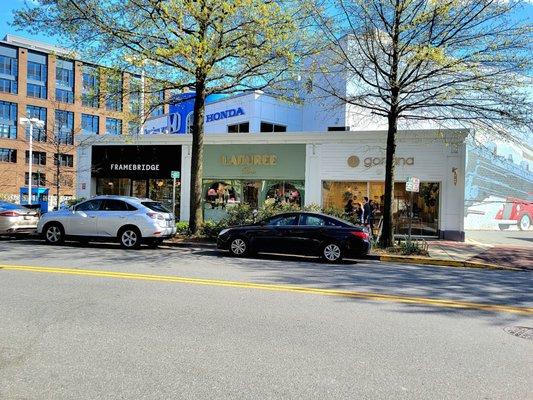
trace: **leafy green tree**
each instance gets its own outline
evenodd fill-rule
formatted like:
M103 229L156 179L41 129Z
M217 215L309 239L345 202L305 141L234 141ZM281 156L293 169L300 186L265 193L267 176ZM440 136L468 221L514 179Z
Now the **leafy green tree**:
M328 59L329 67L318 66L323 79L313 82L314 86L348 104L367 112L388 125L386 152L385 192L381 245L389 247L393 239L393 206L396 142L398 124L423 123L440 128L473 128L510 140L516 140L513 131L531 136L533 108L530 95L532 58L531 47L533 42L531 24L526 21L517 21L523 2L495 0L331 0L326 12L317 16L318 25L329 42ZM347 76L349 91L335 84L338 73Z
M164 84L167 91L191 89L194 93L194 118L192 132L192 161L190 215L190 231L196 232L201 221L202 175L205 105L206 96L213 93L229 93L268 87L293 76L291 72L298 60L298 55L305 47L302 40L303 22L309 9L304 3L286 0L92 0L39 0L35 6L33 1L15 13L14 26L36 32L59 36L66 46L82 54L88 59L119 70L140 71ZM170 96L163 101L172 102L177 100Z

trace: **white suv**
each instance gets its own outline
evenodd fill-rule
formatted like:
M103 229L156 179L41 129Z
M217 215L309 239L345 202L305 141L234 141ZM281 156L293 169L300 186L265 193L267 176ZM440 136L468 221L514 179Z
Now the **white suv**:
M50 244L61 244L67 237L84 243L93 240L118 240L123 248L138 248L143 242L155 247L165 239L173 236L176 232L175 216L158 202L147 199L123 196L98 196L80 203L66 210L45 213L37 225L37 232L44 236L45 241Z

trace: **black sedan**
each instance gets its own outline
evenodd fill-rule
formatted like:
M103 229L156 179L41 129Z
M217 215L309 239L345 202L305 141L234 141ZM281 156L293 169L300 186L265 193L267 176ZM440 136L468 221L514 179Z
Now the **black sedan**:
M276 215L253 225L235 227L222 230L218 236L217 247L223 250L229 250L232 255L240 257L259 252L321 256L324 260L331 262L338 262L344 257L360 257L365 255L370 251L371 245L368 232L364 227L356 226L350 223L327 215L304 212L295 212Z

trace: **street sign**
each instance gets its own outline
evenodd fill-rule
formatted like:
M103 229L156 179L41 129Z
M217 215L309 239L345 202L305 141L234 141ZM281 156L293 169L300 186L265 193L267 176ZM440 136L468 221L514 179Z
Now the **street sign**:
M180 177L180 171L171 171L171 178L175 179L179 179Z
M419 192L420 179L416 177L408 177L406 183L406 191L411 192Z

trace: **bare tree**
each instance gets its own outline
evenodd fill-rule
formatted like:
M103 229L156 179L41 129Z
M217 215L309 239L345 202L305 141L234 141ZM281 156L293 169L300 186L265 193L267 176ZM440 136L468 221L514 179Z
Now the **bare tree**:
M393 238L393 206L396 140L399 123L427 121L440 127L456 128L461 127L478 129L508 140L516 140L512 133L532 134L532 103L528 93L531 84L532 42L532 28L526 21L517 21L522 2L493 0L439 0L337 0L329 3L333 8L318 16L319 28L330 43L328 54L331 67L318 66L323 78L314 85L324 92L386 121L388 128L386 151L385 193L381 245L391 246ZM346 75L349 89L337 87L330 70Z

